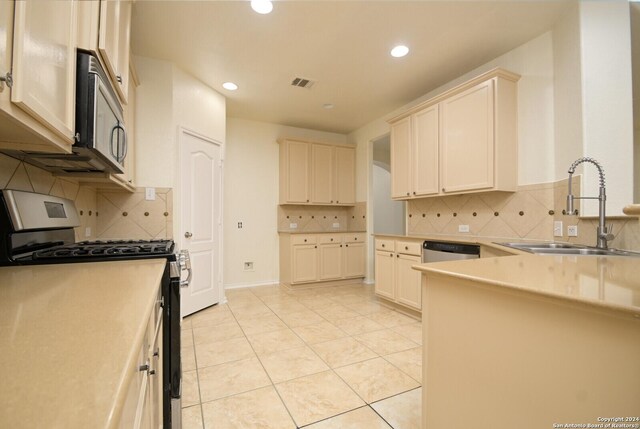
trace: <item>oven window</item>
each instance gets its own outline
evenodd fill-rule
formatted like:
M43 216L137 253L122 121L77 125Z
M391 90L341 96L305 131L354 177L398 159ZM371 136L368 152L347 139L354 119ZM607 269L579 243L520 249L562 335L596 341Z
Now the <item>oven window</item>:
M45 200L44 204L49 218L67 218L64 208L63 204L46 201Z

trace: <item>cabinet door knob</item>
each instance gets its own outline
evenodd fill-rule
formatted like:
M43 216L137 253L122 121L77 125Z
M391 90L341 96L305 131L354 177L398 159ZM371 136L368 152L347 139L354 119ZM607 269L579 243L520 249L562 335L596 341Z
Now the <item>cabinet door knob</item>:
M331 204L332 203L335 201L331 200Z
M390 257L393 257L393 253L390 253Z
M149 369L149 364L147 363L148 364L140 365L139 367L139 371L141 372L148 371Z
M410 193L408 191L406 195L409 196L410 196Z
M385 246L385 244L382 244L383 249Z
M417 192L413 191L413 195L416 195L416 193Z
M397 258L399 258L399 255L396 255Z
M317 248L317 244L316 246L313 247L316 248Z
M335 240L332 238L329 240L333 242Z
M307 242L307 239L304 239L304 242Z
M118 83L122 83L122 79L121 75L117 75L116 78L116 79Z
M442 192L445 192L445 188L442 188Z
M186 238L190 238L194 235L192 233L187 231L187 233L186 231L184 235L185 237Z
M343 247L343 245L340 245L340 247Z
M306 202L309 202L309 199L307 199Z
M347 247L348 247L348 244L344 245Z
M408 246L405 246L405 250L408 250Z
M337 203L339 203L338 199L336 202Z

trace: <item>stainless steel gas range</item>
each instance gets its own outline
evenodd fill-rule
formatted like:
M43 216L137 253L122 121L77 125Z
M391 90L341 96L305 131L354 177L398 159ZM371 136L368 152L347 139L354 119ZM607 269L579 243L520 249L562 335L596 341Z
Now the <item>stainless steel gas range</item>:
M177 253L173 240L132 240L75 242L74 227L81 225L73 201L43 194L2 189L0 193L0 266L6 266L73 263L160 258L167 261L162 279L163 319L163 428L181 428L181 347L180 288L188 285L191 277L191 270L188 252L184 251ZM182 280L180 274L187 270L187 278Z

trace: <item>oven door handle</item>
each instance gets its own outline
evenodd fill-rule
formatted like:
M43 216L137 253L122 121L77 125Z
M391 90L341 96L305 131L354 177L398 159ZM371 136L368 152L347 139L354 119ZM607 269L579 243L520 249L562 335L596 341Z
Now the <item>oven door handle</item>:
M180 287L186 287L190 284L192 277L192 269L190 261L190 256L188 250L184 249L179 252L179 264L182 271L187 270L187 278L180 281Z

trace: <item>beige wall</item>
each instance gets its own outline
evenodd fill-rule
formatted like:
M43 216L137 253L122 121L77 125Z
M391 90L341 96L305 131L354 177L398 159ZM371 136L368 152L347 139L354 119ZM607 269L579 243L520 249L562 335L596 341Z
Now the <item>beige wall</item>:
M276 142L279 138L289 137L342 144L346 144L347 138L342 134L330 133L234 118L228 118L227 125L225 171L224 232L224 282L226 288L263 284L271 284L277 282L279 278L278 235L279 159L279 148ZM254 271L243 271L244 262L254 262ZM243 229L236 228L238 221L243 223Z
M140 82L137 92L136 121L136 183L142 187L172 188L175 201L172 217L173 225L165 230L174 232L173 236L179 247L182 246L180 231L180 184L179 156L180 140L179 131L182 127L221 143L224 152L226 120L226 100L222 95L169 62L143 57L135 57L135 62Z
M630 16L628 3L619 1L609 2L586 1L580 3L580 32L582 72L583 151L581 155L593 157L601 162L605 170L608 185L607 190L607 210L610 215L622 215L622 208L633 201L633 127ZM583 191L590 196L597 195L598 185L598 172L592 165L583 169ZM581 205L582 213L586 215L598 215L598 201L583 200Z

